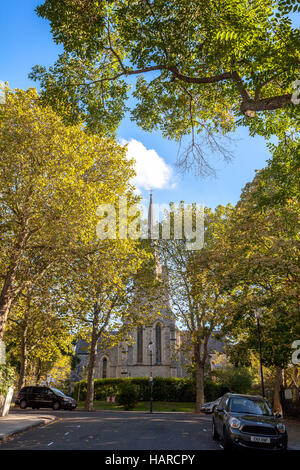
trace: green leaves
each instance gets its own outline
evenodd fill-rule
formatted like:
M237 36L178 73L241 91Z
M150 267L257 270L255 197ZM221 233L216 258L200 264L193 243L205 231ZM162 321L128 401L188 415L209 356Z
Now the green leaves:
M251 133L268 137L280 134L289 127L297 128L297 112L294 116L295 107L290 101L293 83L299 76L299 30L293 28L287 15L290 10L289 2L279 2L280 14L276 16L277 1L269 0L243 0L207 1L165 0L105 1L97 2L66 0L59 2L47 0L37 9L39 14L50 21L54 39L64 45L65 52L48 72L36 67L30 77L41 82L43 99L56 109L69 124L84 119L89 130L106 135L114 134L127 109L130 85L134 83L133 77L137 76L136 87L132 96L136 99L130 101L132 118L145 130L160 129L164 137L180 141L189 135L191 139L183 159L187 169L194 165L199 171L207 154L215 151L229 157L219 140L221 136L234 130L236 124L249 126Z
M237 39L238 35L236 32L230 31L219 31L216 36L216 39L218 39L222 41L228 41L233 39Z
M14 385L15 377L15 372L14 368L8 365L1 363L0 366L0 397L3 396L5 397L8 392L9 388Z
M277 15L275 16L279 16L279 14L285 14L285 15L291 12L296 13L296 12L300 12L300 8L299 1L297 0L279 0L278 5L278 9L280 13Z
M277 145L269 145L273 158L266 167L258 173L252 182L247 184L242 193L241 198L234 211L224 239L224 247L227 245L228 267L224 271L224 277L228 277L234 314L232 321L227 327L227 332L235 344L232 353L233 357L241 357L241 351L249 349L258 350L257 335L254 311L261 306L263 310L261 319L263 340L263 360L265 365L285 368L291 360L293 339L299 336L300 329L298 305L299 267L299 178L297 169L299 165L299 143L296 136L287 136Z
M125 150L113 140L87 134L82 125L66 127L50 107L42 107L38 96L35 90L31 89L25 92L20 90L8 91L5 105L0 108L0 223L1 258L0 265L2 295L0 305L0 335L3 334L3 328L13 300L25 289L39 282L46 272L75 254L77 249L85 247L95 240L98 220L96 213L98 206L102 203L114 203L120 195L128 191L129 179L133 176L132 164L126 159Z

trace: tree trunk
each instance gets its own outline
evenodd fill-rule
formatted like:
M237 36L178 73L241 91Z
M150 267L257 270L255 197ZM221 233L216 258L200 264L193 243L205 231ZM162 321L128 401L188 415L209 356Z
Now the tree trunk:
M88 411L93 411L94 389L94 381L95 365L95 361L97 353L97 337L95 329L93 324L92 338L89 355L88 371L87 382L87 391L85 403L85 410Z
M10 296L9 293L5 293L2 295L1 293L0 300L0 341L3 340L4 333L8 315L11 308L12 300L11 294Z
M2 289L0 295L0 340L3 339L7 318L11 308L13 300L14 289L14 285L17 272L24 250L26 243L28 239L28 218L24 221L24 225L19 235L10 261L9 268L6 274Z
M38 361L36 375L36 386L40 385L39 384L41 373L41 360L39 357Z
M204 402L204 367L201 365L197 367L195 375L196 375L196 396L195 409L195 413L200 413L201 410L201 406Z
M19 390L25 385L25 381L27 362L27 334L28 326L26 325L24 326L21 342L21 358L20 371L18 385L18 390Z
M283 415L283 411L280 398L280 388L282 384L282 369L279 367L277 367L276 370L276 375L274 391L274 404L273 406L274 412L279 413L282 415Z
M195 370L196 386L196 396L195 409L195 413L200 413L201 409L201 406L204 402L204 370L205 358L204 360L201 353L202 345L202 341L194 343L194 361L196 372Z

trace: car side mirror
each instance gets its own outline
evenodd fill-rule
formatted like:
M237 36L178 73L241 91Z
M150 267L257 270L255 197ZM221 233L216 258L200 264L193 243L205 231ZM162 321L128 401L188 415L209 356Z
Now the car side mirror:
M278 412L273 416L277 419L278 419L282 417L282 415Z
M221 406L217 406L216 409L216 411L221 412L225 410L221 407Z

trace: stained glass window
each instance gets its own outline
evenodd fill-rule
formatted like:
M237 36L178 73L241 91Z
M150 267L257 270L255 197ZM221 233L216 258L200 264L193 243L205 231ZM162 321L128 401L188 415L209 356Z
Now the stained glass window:
M143 363L143 328L141 327L139 327L137 331L137 362L139 363Z
M102 378L107 378L107 360L108 359L104 358L102 364Z
M156 326L156 363L161 363L162 358L161 349L161 325L158 323Z

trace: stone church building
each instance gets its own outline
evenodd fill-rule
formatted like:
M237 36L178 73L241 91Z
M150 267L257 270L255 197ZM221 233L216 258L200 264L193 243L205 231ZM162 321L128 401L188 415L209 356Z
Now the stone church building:
M168 280L166 267L161 265L157 248L154 240L152 244L155 260L155 275L161 279L163 292L161 298L156 300L157 304L163 302L163 305L150 305L160 311L159 315L153 319L150 325L140 326L130 333L130 341L122 343L108 350L104 350L98 344L95 372L95 379L102 378L139 377L157 376L166 378L173 377L186 377L185 359L180 349L182 338L182 332L177 328L168 297ZM75 353L80 362L72 373L71 379L73 383L83 378L85 369L88 363L88 344L84 341L80 341L76 346ZM224 344L212 339L209 344L211 367L214 355L224 353ZM153 206L151 193L148 214L148 227L150 231L155 224Z

